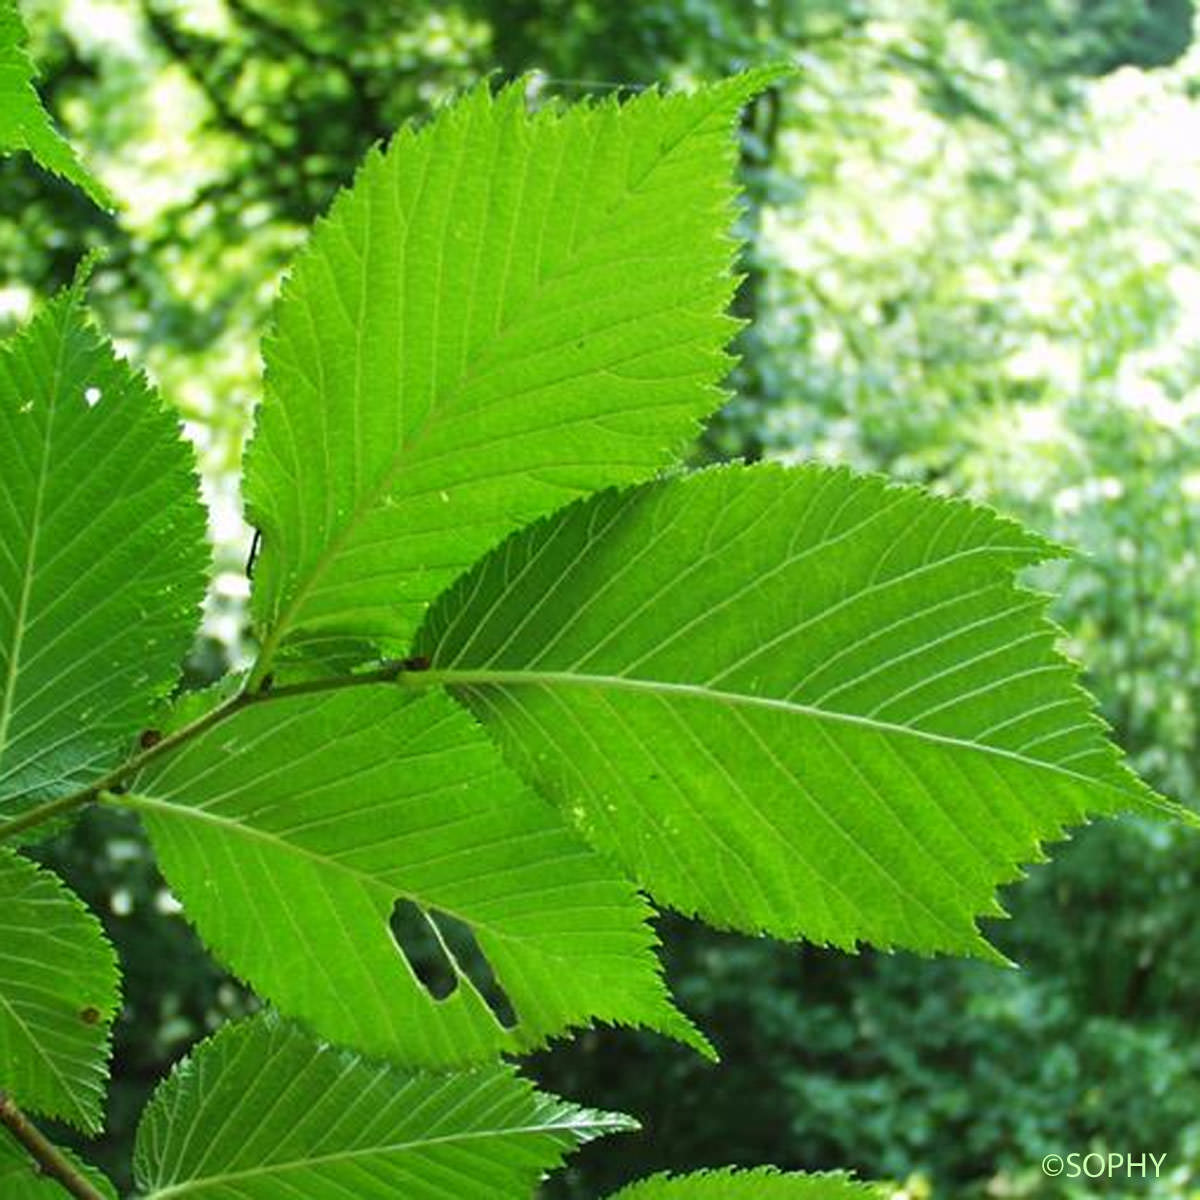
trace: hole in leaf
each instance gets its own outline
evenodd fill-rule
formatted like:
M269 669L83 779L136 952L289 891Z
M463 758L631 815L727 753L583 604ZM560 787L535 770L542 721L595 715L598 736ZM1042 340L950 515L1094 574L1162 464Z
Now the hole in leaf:
M509 1030L518 1024L517 1015L506 993L499 983L469 924L438 910L427 911L411 900L401 899L396 902L389 925L395 942L420 982L435 1001L445 1000L454 993L461 977L466 977L483 999L500 1025Z
M490 963L479 946L473 930L465 921L433 909L429 914L441 935L445 945L462 972L471 982L483 998L500 1024L509 1030L518 1024L517 1015L506 993L497 980Z
M389 925L393 937L417 978L434 1000L444 1000L454 992L458 985L458 977L453 964L431 920L415 902L402 898L396 902Z

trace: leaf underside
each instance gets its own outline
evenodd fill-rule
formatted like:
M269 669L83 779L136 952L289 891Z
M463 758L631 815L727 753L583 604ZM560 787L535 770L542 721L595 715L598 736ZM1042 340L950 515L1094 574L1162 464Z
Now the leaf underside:
M412 697L395 685L379 684L276 699L247 707L142 772L121 802L141 812L164 873L208 944L262 994L333 1041L419 1065L460 1064L539 1044L568 1028L598 1019L650 1026L702 1047L692 1027L672 1008L660 976L645 901L564 824L556 809L522 785L472 719L439 691ZM506 1029L449 948L455 987L440 1000L430 994L389 932L389 916L401 899L466 923L519 1020Z
M526 111L521 88L482 89L369 159L296 264L265 347L266 391L246 469L247 510L265 535L251 601L263 648L255 686L276 660L319 672L412 644L430 666L404 682L249 697L141 772L118 802L142 815L166 875L208 944L263 995L329 1039L416 1066L459 1066L530 1048L594 1020L647 1026L707 1049L665 991L641 886L663 902L721 925L826 943L992 954L975 922L1000 912L995 891L1072 823L1155 801L1119 761L1044 616L1044 599L1015 585L1016 572L1056 550L990 510L836 469L723 468L636 486L672 463L719 401L731 321L734 123L738 107L779 74L769 68L685 95ZM87 325L77 285L0 350L0 822L99 779L156 713L194 631L207 560L190 456L172 417ZM433 1077L334 1049L269 1013L222 1030L160 1086L138 1132L135 1171L147 1199L523 1197L574 1146L632 1124L540 1095L504 1065ZM46 870L0 851L0 1081L21 1105L91 1130L99 1126L109 1025L118 1004L116 962L95 918ZM108 203L39 106L15 4L0 0L0 150L19 148ZM749 1196L849 1200L881 1193L844 1175L785 1175L768 1168L646 1179L618 1193L621 1200ZM436 995L392 927L407 904L452 972L449 990ZM37 1198L46 1190L0 1129L0 1191ZM467 932L481 961L448 940L451 921Z
M770 1167L750 1170L727 1169L698 1172L680 1176L658 1175L634 1183L614 1194L609 1200L886 1200L888 1192L881 1186L858 1181L842 1173L782 1173Z
M58 1118L90 1132L102 1126L102 1109L107 1067L109 1027L119 1003L116 957L97 920L52 873L11 852L0 850L0 1084L20 1106L40 1114Z
M434 608L416 647L502 743L511 762L658 900L725 926L833 943L989 954L974 918L1000 912L993 893L1070 823L1147 803L1152 795L1120 763L1043 614L1044 599L1014 585L1014 572L1056 550L990 510L831 468L718 468L582 502L512 538L457 584Z
M613 101L526 113L521 86L476 89L421 130L403 129L384 153L373 152L298 260L280 298L273 332L264 342L265 392L246 466L247 512L264 534L251 602L269 661L280 647L318 658L339 653L346 641L405 647L431 601L462 571L513 529L599 487L647 478L677 457L722 398L717 386L731 362L723 349L737 325L724 311L732 294L734 125L738 108L781 72L765 68L686 95L644 94L622 106Z
M566 1153L588 1140L637 1127L628 1117L584 1110L536 1091L507 1066L493 1065L458 1075L422 1075L381 1064L315 1042L299 1029L268 1014L229 1026L194 1051L157 1090L138 1129L134 1172L145 1199L272 1200L291 1195L311 1200L446 1200L527 1200L542 1173L560 1164Z
M36 70L25 49L26 37L16 0L0 0L0 154L23 150L28 151L43 168L78 186L99 206L111 210L116 203L103 184L82 165L69 143L59 134L41 103L34 88Z
M198 620L208 562L204 515L197 494L190 449L180 439L177 420L87 323L79 284L46 305L26 328L0 347L0 823L33 804L84 787L118 762L174 682Z

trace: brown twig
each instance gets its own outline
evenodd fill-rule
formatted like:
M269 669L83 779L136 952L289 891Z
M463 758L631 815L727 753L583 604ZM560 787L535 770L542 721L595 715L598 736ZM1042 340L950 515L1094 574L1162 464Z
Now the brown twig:
M92 1185L72 1162L48 1140L14 1103L6 1093L0 1090L0 1124L7 1128L15 1139L27 1152L41 1174L58 1182L77 1200L106 1200L103 1194Z

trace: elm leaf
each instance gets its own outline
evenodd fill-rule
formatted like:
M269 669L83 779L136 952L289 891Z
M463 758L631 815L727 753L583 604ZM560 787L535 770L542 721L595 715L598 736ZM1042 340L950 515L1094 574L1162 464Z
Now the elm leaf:
M681 1176L657 1175L633 1183L611 1196L609 1200L887 1200L889 1192L879 1185L860 1182L841 1172L817 1173L784 1173L771 1168L758 1168L749 1170L726 1169L696 1172Z
M1000 913L994 892L1065 829L1092 814L1155 806L1153 795L1122 765L1043 612L1045 599L1014 584L1017 570L1059 551L986 508L835 469L762 467L709 470L584 501L507 541L438 601L416 646L433 664L426 681L447 684L498 737L512 763L657 900L722 925L848 947L856 944L995 955L976 929L975 917Z
M675 461L722 398L717 386L731 363L723 348L737 327L725 311L732 294L734 125L741 105L782 73L766 67L683 96L647 92L620 106L615 100L526 113L522 87L476 89L420 130L403 129L384 152L374 151L295 264L264 346L265 392L246 466L247 511L264 536L255 572L253 608L263 645L260 678L283 646L321 659L358 639L403 649L431 601L453 578L515 528L597 488L646 478Z
M266 1014L228 1026L193 1052L156 1091L139 1126L135 1150L135 1178L146 1200L274 1200L281 1196L302 1196L309 1200L394 1200L529 1200L542 1173L560 1164L567 1153L589 1140L637 1127L622 1115L589 1111L536 1091L508 1066L496 1064L460 1074L426 1076L317 1043L299 1028Z
M83 166L72 147L57 130L35 92L36 69L26 50L26 34L16 0L0 0L0 154L21 150L28 151L42 167L79 187L100 207L111 210L115 207L115 200L101 182Z
M138 731L145 727L174 683L198 622L208 566L204 513L199 501L190 448L180 438L178 420L90 326L82 304L82 280L44 307L26 328L0 346L0 823L34 804L84 788L122 761Z
M119 1003L116 957L98 921L53 873L10 851L0 850L0 1085L22 1109L63 1120L93 1133L101 1127L110 1027Z
M484 732L444 694L409 695L393 684L371 684L255 701L147 767L115 801L140 812L165 875L210 948L276 1006L331 1040L419 1066L459 1065L542 1044L549 1037L596 1019L645 1025L705 1049L704 1041L670 1003L655 954L648 907L628 882L566 827L558 812L511 773ZM406 918L406 942L390 931L397 907ZM421 978L429 959L445 977Z

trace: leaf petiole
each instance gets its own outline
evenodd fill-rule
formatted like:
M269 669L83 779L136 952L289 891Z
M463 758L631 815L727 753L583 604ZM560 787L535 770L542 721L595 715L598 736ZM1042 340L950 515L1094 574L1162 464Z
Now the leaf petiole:
M411 660L402 660L387 663L371 671L274 687L268 690L249 691L252 674L246 688L199 718L142 750L87 787L44 803L0 825L0 842L13 839L58 817L94 802L102 802L123 787L140 769L159 757L170 752L244 708L299 695L313 694L387 682L407 682L414 676L418 686L433 686L439 681L437 676Z

